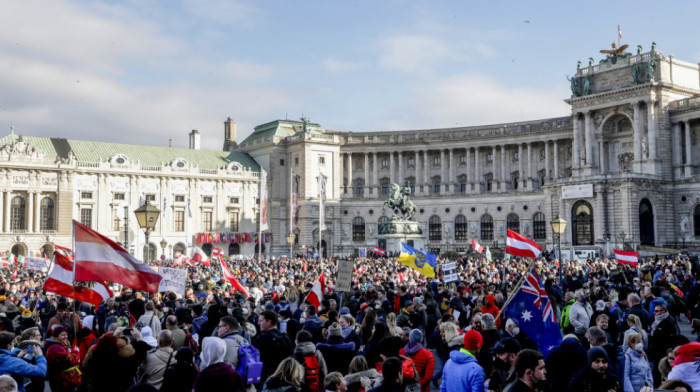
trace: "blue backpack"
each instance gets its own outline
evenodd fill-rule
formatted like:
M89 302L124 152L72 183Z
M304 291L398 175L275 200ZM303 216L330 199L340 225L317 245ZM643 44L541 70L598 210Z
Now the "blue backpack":
M261 378L263 365L260 359L260 351L253 346L248 344L241 344L238 351L238 365L236 369L237 373L239 373L243 379L246 385L256 384L260 382Z

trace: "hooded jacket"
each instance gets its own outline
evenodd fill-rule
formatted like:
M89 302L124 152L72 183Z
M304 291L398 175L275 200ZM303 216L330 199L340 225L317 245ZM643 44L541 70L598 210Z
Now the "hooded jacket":
M328 373L326 362L322 353L316 349L315 345L311 342L299 342L294 349L293 354L295 358L301 365L305 367L305 360L304 358L312 355L316 356L319 366L319 382L322 383Z
M325 360L328 372L338 371L342 374L347 374L349 365L355 355L356 351L355 343L351 342L347 343L343 342L343 343L332 344L326 343L319 343L316 345L316 349L321 352Z
M363 371L349 374L344 377L347 385L347 392L357 392L361 389L363 389L361 382L362 377L366 377L370 379L370 388L376 384L380 384L383 380L383 376L375 369L371 369Z
M440 388L440 392L483 392L484 388L485 374L483 368L477 363L476 359L473 355L465 353L464 350L450 352L450 358L445 365L443 372L443 380Z
M422 346L422 344L410 342L398 352L402 355L406 356L412 360L419 376L419 382L423 392L430 392L430 384L434 371L434 358L433 354Z
M37 363L34 365L22 359L17 357L10 351L3 349L0 352L0 374L9 374L18 381L18 392L24 392L24 388L23 377L45 377L47 372L47 362L44 356L35 357Z
M576 338L567 338L558 346L552 349L548 355L545 361L547 372L547 377L550 381L553 391L565 391L572 377L588 364L587 356L587 352Z

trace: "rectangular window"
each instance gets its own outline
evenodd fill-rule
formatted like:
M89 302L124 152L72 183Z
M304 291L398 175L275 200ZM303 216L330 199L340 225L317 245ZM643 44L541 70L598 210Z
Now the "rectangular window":
M183 195L175 195L174 200L176 202L185 202L185 196Z
M154 194L147 194L146 196L145 194L145 199L150 202L155 202L156 200L156 195Z
M389 160L386 158L382 158L381 161L381 167L385 169L386 168L388 168L389 164Z
M284 159L280 159L280 166L284 166L284 161L285 163Z
M125 194L123 193L115 193L114 196L114 200L125 200Z
M513 155L513 159L514 161L518 161L519 159L519 154L518 152L514 152Z
M299 163L299 158L297 157L295 157L294 160L295 165L298 165Z
M212 212L210 211L203 211L202 214L202 227L203 231L208 232L212 231Z
M239 204L239 198L237 197L230 197L229 199L229 203L232 204Z
M319 164L321 165L325 165L325 158L324 156L320 156L319 159Z
M92 199L93 197L93 193L91 192L81 192L81 199Z
M211 196L203 196L202 201L204 203L212 203L213 201L213 197Z
M436 155L436 156L433 157L433 165L436 166L440 165L441 159L441 157Z
M491 162L493 159L493 158L492 154L487 154L486 156L486 160L487 162Z
M460 155L460 164L466 164L467 161L466 156L467 155Z
M113 211L113 230L116 231L120 231L121 229L121 220L118 214L118 209L115 208Z
M230 231L233 232L238 232L239 228L239 212L235 211L236 212L230 212L229 217L229 223Z
M415 158L413 157L409 157L408 156L407 161L408 166L415 166Z
M174 231L179 232L184 232L185 230L185 211L183 210L175 210L174 213Z
M467 182L465 181L461 181L460 184L460 193L466 193L467 189Z
M81 220L81 224L92 228L92 209L88 208L82 208L80 212Z

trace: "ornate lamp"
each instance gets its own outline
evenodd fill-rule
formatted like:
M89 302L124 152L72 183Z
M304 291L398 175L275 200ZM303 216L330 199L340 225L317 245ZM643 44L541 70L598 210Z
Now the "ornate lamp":
M145 260L147 264L150 256L150 244L149 240L150 232L154 230L156 224L160 214L160 210L154 206L150 204L148 200L146 200L145 204L134 211L136 217L140 227L144 230L145 234L146 244L146 249Z

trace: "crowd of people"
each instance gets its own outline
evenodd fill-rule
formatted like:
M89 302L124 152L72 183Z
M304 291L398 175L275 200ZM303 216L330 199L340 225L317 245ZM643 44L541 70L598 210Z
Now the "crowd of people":
M560 345L543 350L503 311L532 262L517 258L490 260L476 254L455 259L458 282L444 283L439 266L437 279L427 278L391 258L356 260L350 292L335 291L336 260L293 258L228 260L228 267L249 291L249 296L234 290L217 269L200 264L187 266L188 281L185 293L144 293L125 287L113 287L115 295L97 307L42 291L45 274L18 266L17 279L11 280L10 271L3 271L0 303L0 391L50 391L180 391L361 392L420 391L598 391L651 392L655 390L700 391L700 343L683 335L678 325L700 317L700 285L696 284L700 264L685 257L649 258L636 267L605 259L559 263L544 256L535 263L563 333ZM325 291L320 302L304 301L322 273L325 277ZM171 261L153 261L153 266L169 266Z

